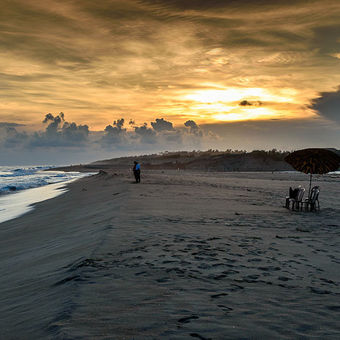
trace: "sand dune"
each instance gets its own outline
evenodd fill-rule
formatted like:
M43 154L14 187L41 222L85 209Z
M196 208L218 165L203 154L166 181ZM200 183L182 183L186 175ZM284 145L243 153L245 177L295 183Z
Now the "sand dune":
M285 194L289 186L307 183L307 177L301 174L225 173L195 173L176 171L150 171L143 173L142 184L133 184L130 172L115 174L111 173L98 175L70 184L70 191L57 198L37 204L36 210L18 219L0 224L0 251L1 265L0 288L0 338L9 339L41 338L62 339L314 339L339 339L340 291L340 236L339 177L325 176L316 179L321 187L321 211L317 213L292 212L283 208Z

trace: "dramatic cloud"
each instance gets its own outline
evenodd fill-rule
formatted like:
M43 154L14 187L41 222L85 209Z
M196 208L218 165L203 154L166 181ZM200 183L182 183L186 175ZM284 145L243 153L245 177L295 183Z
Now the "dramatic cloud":
M155 122L151 122L151 125L154 130L158 132L163 131L173 131L173 125L171 122L164 120L164 118L159 119L157 118Z
M339 59L340 3L336 0L255 1L245 0L232 1L216 0L104 0L100 1L54 0L36 1L30 0L3 1L0 13L0 85L2 96L0 120L38 126L41 112L65 110L72 121L85 122L93 129L101 131L116 111L127 121L133 112L135 124L150 123L156 112L176 126L191 118L201 124L221 121L300 118L313 119L313 113L305 108L317 93L329 91L340 82ZM245 97L251 105L238 105ZM266 102L265 108L253 104L260 101Z
M188 128L189 134L193 134L197 136L203 136L203 132L202 131L196 123L196 122L192 120L189 120L184 123L184 126Z
M196 130L198 129L198 125L192 120L189 120L185 122L184 125L192 130Z
M30 145L33 147L46 147L71 146L76 146L83 145L87 140L89 133L89 129L87 125L78 125L74 122L70 123L65 121L64 115L62 112L54 117L51 113L47 113L42 123L48 124L44 132L36 132L33 136L30 141Z
M106 126L105 131L104 129L105 134L101 140L101 143L107 147L111 147L114 145L119 145L125 142L126 142L126 130L124 127L125 120L122 118L113 122L113 124L111 125Z
M0 145L7 153L9 144L14 150L25 149L40 150L49 148L51 159L54 149L77 150L76 154L81 156L81 149L89 156L91 150L97 155L109 153L113 150L130 151L201 148L228 145L227 136L233 136L241 143L237 148L256 143L247 141L249 136L256 135L261 143L264 138L275 147L274 135L257 135L259 125L276 120L286 129L286 140L300 142L293 133L297 120L314 134L316 125L322 126L330 147L334 141L334 126L323 125L321 117L334 121L339 121L335 108L338 102L339 91L332 92L340 83L340 2L336 0L263 0L259 1L245 0L103 0L99 1L81 0L16 0L2 2L0 14L0 83L1 95L0 122ZM223 131L219 133L220 139L212 136L202 127L220 123ZM67 112L67 122L63 115L47 114L42 131L41 118L45 112L60 112ZM249 123L249 130L241 128L242 122ZM111 125L112 117L121 117ZM327 144L324 139L319 139L320 145ZM311 140L307 132L304 140Z
M7 124L0 125L0 149L4 151L9 148L28 152L36 150L65 150L92 151L96 150L97 154L115 151L131 151L146 150L159 151L177 149L175 150L185 149L191 145L199 146L212 137L209 133L204 134L199 127L194 121L190 120L185 123L185 127L175 129L172 123L161 118L156 118L151 127L146 123L140 126L132 126L132 119L129 123L130 129L125 128L125 121L123 118L113 121L112 125L107 125L103 131L90 131L87 125L79 125L74 122L70 123L65 120L65 116L62 112L56 115L49 113L45 115L43 122L46 125L45 130L31 133L24 131L18 131L15 125Z
M0 164L55 164L80 163L127 155L132 155L165 151L218 149L222 150L231 149L270 149L274 148L288 150L294 149L297 144L301 147L339 147L339 128L334 124L318 119L308 122L302 119L298 120L287 120L240 122L224 124L199 125L193 120L188 120L181 126L175 127L171 130L163 129L157 130L145 123L141 125L125 127L125 119L116 120L102 131L90 131L86 125L67 122L65 116L61 114L47 114L44 120L46 126L43 131L31 132L20 126L0 126ZM163 121L160 117L155 122Z
M337 91L331 92L324 92L320 93L320 97L316 98L312 102L311 108L316 111L322 116L326 118L337 122L340 123L340 86Z

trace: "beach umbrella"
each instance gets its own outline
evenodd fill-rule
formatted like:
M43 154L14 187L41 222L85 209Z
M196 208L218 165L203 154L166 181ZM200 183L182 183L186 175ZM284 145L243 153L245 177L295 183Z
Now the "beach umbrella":
M313 174L325 174L329 172L338 170L340 165L340 156L336 153L328 149L316 148L307 148L309 149L304 149L293 152L286 156L284 160L292 166L296 170L310 175L309 194L311 189L312 177Z

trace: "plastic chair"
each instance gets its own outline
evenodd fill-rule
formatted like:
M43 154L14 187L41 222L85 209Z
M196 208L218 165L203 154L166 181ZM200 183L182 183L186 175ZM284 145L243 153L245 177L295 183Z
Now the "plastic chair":
M314 186L311 190L310 196L302 202L302 208L305 208L305 210L313 211L320 210L320 206L318 198L319 196L320 191L319 186Z
M305 188L300 187L297 194L295 198L291 198L287 197L286 200L286 206L289 210L290 206L290 203L292 206L292 210L300 210L301 207L303 202L303 197L305 192Z

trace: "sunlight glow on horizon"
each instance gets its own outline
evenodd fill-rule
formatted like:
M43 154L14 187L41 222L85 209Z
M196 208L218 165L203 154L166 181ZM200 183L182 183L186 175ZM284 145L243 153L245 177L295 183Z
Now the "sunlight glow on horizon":
M224 121L222 122L233 121L256 120L279 118L301 118L302 114L300 115L292 114L284 110L276 108L275 105L298 105L298 91L291 88L275 89L274 90L256 87L244 88L231 87L227 88L212 84L209 84L211 88L198 90L182 96L183 99L189 102L189 110L196 113L199 119L201 118L207 121ZM310 116L310 113L306 113L305 116Z
M214 115L213 118L217 120L226 122L228 121L232 122L236 121L240 121L260 119L271 119L278 115L279 114L270 109L264 108L252 108L250 109L242 109L242 111L238 113L234 112L228 113L222 113Z
M281 92L282 94L277 95L264 88L237 88L233 87L231 88L227 88L223 90L213 90L209 89L205 90L198 90L191 94L184 96L184 98L194 101L204 103L229 102L233 102L238 101L245 100L254 101L252 100L263 101L269 101L281 103L286 103L294 101L294 97L297 93L293 89L289 89Z

